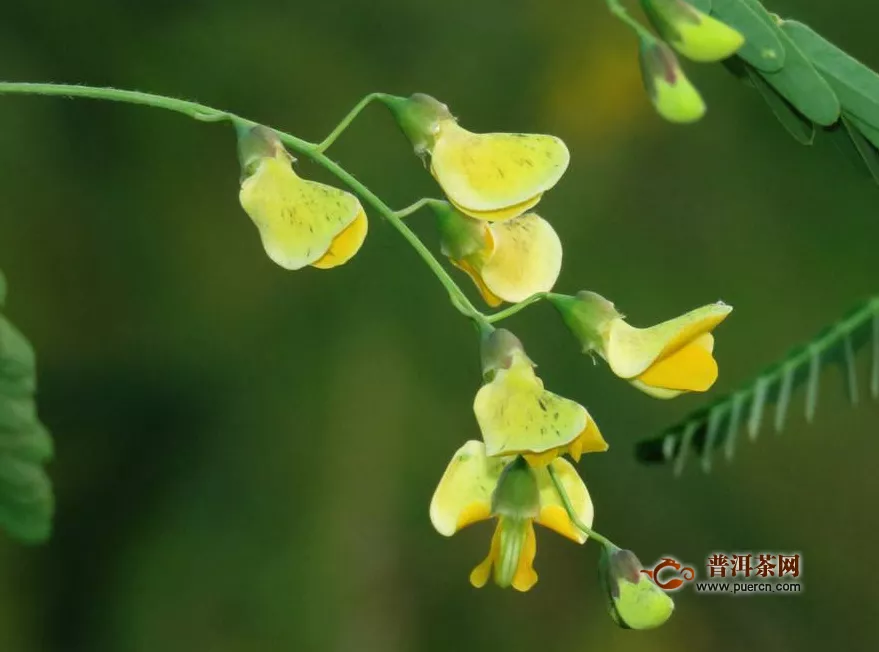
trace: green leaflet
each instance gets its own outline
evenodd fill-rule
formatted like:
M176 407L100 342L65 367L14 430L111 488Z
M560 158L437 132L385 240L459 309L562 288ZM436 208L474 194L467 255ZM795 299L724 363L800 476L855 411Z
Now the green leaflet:
M849 140L851 149L853 149L858 159L863 163L873 180L879 183L879 153L873 143L871 143L858 126L850 117L844 114L840 121L840 126L835 129L840 132L840 136Z
M750 66L745 65L746 74L752 83L766 102L773 113L786 130L800 143L804 145L809 145L813 143L816 131L814 124L795 110L787 100L780 95Z
M737 54L741 58L759 70L766 72L776 72L781 70L786 61L785 47L780 37L781 33L772 21L767 22L762 14L755 11L745 0L714 0L712 4L712 13L718 19L739 31L745 38L745 43ZM765 10L758 4L754 2L764 14Z
M872 143L874 147L879 147L879 128L865 122L853 115L846 113L843 115L849 122L854 127L868 140Z
M27 339L0 313L0 525L22 542L35 543L45 541L50 534L54 503L50 482L42 465L52 457L53 449L51 437L37 417L34 399L36 380L34 352ZM6 292L5 280L0 272L0 308Z
M856 404L863 392L859 382L855 354L863 346L870 345L870 360L868 393L874 399L879 399L879 295L867 301L804 345L796 348L760 374L749 385L720 398L690 415L684 420L657 436L637 442L635 455L641 462L671 464L676 474L682 472L687 460L696 455L700 456L704 472L710 471L714 452L722 448L728 460L732 460L741 430L745 429L752 440L758 437L769 405L775 405L772 421L773 429L780 433L784 428L793 392L801 385L805 385L805 419L811 423L817 406L821 368L832 362L841 365L851 401Z
M761 75L771 85L801 113L808 119L819 125L831 126L839 119L841 108L839 100L827 81L821 76L809 60L797 46L785 33L778 29L778 33L786 53L784 66L776 72L761 71ZM767 20L771 20L767 13Z
M780 27L783 31L811 61L836 93L844 109L860 120L879 128L879 75L815 32L805 24L795 21L784 21Z

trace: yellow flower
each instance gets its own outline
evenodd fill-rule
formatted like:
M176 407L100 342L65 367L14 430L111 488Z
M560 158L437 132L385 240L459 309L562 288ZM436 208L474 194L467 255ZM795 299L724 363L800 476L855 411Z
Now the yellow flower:
M495 517L497 522L488 557L471 572L470 581L477 588L484 586L491 575L498 585L527 592L539 579L533 567L536 551L535 522L581 544L586 541L586 536L570 521L546 468L532 469L518 459L488 457L483 442L469 440L453 457L440 481L430 504L430 516L435 529L444 536L451 536L468 525ZM564 459L555 459L551 464L567 494L578 518L587 526L592 526L594 514L591 498L585 485L571 464Z
M520 215L537 204L544 193L557 183L567 168L570 157L568 149L560 139L549 135L502 133L473 133L461 127L446 106L429 96L417 94L409 98L384 98L386 103L420 155L430 155L430 170L452 204L462 212L478 219L493 221L505 220Z
M688 391L706 392L714 383L718 375L718 366L713 356L714 338L711 331L731 313L732 307L720 302L698 308L678 317L648 328L637 328L629 325L610 302L594 292L581 292L575 297L553 295L550 299L558 308L569 327L581 342L584 352L596 351L604 358L617 376L629 380L635 387L657 398L672 398Z
M452 263L470 275L485 300L490 306L495 307L506 301L513 303L521 301L538 292L547 292L553 288L561 269L562 247L559 237L548 222L532 212L503 222L487 223L465 216L453 208L437 207L437 213L443 253L448 256Z
M658 587L643 570L641 563L633 552L610 545L604 545L599 561L599 574L605 589L605 594L611 615L617 624L624 628L642 630L659 627L670 618L674 610L674 603L667 593Z
M668 121L676 123L689 123L697 121L705 114L706 108L701 96L684 74L674 53L667 45L655 40L641 38L640 60L643 78L647 92L658 113Z
M660 35L682 55L696 62L713 62L728 58L740 49L746 40L739 32L720 21L700 11L683 0L640 0L645 13Z
M300 178L291 167L292 160L272 132L263 127L256 127L244 133L239 140L244 174L239 197L241 205L258 228L265 251L274 262L286 269L295 270L309 265L323 269L341 265L353 257L362 245L367 233L367 217L356 196L333 187Z
M534 371L534 366L513 334L502 328L491 333L483 342L483 369L488 380L477 393L474 403L474 410L489 456L521 455L533 466L547 465L554 458L567 453L577 462L583 453L606 451L608 447L593 419L583 406L546 390Z

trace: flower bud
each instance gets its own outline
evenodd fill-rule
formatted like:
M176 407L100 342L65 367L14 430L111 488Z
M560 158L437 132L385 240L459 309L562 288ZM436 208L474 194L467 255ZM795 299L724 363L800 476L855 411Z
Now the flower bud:
M432 150L436 137L439 132L439 123L443 120L452 120L453 117L447 106L429 95L421 93L416 93L407 98L395 96L383 96L382 100L391 112L403 132L412 144L417 155L422 156Z
M621 316L614 304L597 293L589 291L581 291L575 296L553 294L549 296L549 300L557 309L568 327L580 342L584 353L603 350L604 333L611 320Z
M642 572L642 565L633 552L610 545L604 545L599 561L599 574L605 589L610 613L617 624L624 628L641 630L655 628L665 623L673 613L674 604L671 598L651 580L647 574Z
M703 62L714 62L728 58L740 49L746 40L739 32L720 21L700 11L683 0L640 0L645 13L663 39L682 55L694 61Z
M666 120L676 123L691 123L700 119L706 111L706 107L700 95L684 74L674 53L666 44L645 36L641 36L640 59L643 80L650 99L659 114Z

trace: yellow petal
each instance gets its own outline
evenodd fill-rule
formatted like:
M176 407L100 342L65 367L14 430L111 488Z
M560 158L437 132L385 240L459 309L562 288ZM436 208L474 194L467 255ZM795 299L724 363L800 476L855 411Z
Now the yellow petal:
M503 300L491 292L485 283L481 275L475 266L475 262L471 260L462 260L458 261L450 259L455 266L464 271L470 276L483 298L490 307L497 307L503 303Z
M366 213L362 210L352 223L345 228L332 242L328 251L318 260L311 264L314 268L328 269L345 263L355 255L362 245L367 234L368 224Z
M601 434L596 424L587 410L587 424L583 431L572 442L538 454L527 453L523 455L527 462L534 468L544 467L558 457L568 454L577 462L584 453L603 452L608 450L609 446Z
M485 586L491 574L492 568L498 558L500 550L500 524L497 525L491 540L490 549L486 558L478 565L473 570L470 575L469 580L472 585L477 588L481 588Z
M587 538L570 520L562 502L546 468L535 470L540 494L541 510L536 522L578 543L584 543ZM594 518L594 507L586 486L574 467L566 460L560 458L552 461L552 466L571 502L574 512L582 523L588 527L592 526Z
M588 414L584 408L575 402L556 395L543 389L543 384L535 374L531 363L521 351L512 353L513 361L508 369L499 369L493 379L479 390L474 401L474 411L482 433L487 456L492 456L547 452L571 443L585 430L588 424Z
M608 328L603 354L614 373L620 377L628 379L638 377L661 358L670 355L703 335L711 331L732 312L732 307L722 303L715 303L694 310L679 317L648 328L641 329L630 326L620 318L614 319Z
M550 224L536 214L530 213L507 221L491 224L490 229L495 241L494 252L483 265L481 272L482 279L491 293L507 302L515 303L521 301L538 292L547 292L552 289L560 273L563 253L560 239Z
M503 460L486 457L485 448L482 442L470 440L455 453L439 483L430 504L430 518L436 530L444 536L451 536L460 529L475 522L489 518L491 507L491 497L504 466Z
M709 333L705 333L687 345L660 359L639 376L638 380L648 386L672 390L695 391L707 391L716 381L718 374L717 364L711 353L713 346L713 336Z
M465 213L485 219L499 219L496 215L492 217L492 213L538 200L540 195L554 186L567 168L570 156L567 147L560 139L546 135L514 134L499 133L477 134L465 130L452 120L442 120L431 155L431 172L452 202ZM523 207L516 216L534 204Z
M686 392L679 390L671 390L663 388L652 387L641 382L637 378L629 381L634 387L654 398L666 400L675 398Z
M695 122L702 118L706 111L706 105L698 91L678 67L676 77L673 83L669 83L664 79L655 79L653 103L658 113L667 120L674 123L686 124Z
M536 556L536 535L534 529L533 522L529 520L526 526L526 538L519 559L516 571L512 581L513 588L521 592L525 592L531 589L538 581L538 577L533 567L533 563Z
M460 206L450 199L450 203L463 213L473 218L490 222L499 222L514 218L521 215L538 204L542 197L542 193L524 202L509 207L491 211L477 211Z
M239 198L242 206L258 228L265 251L274 262L287 269L299 269L320 259L329 249L334 239L362 213L360 203L353 195L332 187L302 179L295 174L286 155L275 158L265 158L259 163L256 172L242 182Z

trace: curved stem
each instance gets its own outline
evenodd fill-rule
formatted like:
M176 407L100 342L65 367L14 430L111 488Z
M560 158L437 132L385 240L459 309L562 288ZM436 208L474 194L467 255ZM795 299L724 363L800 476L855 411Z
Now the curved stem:
M387 96L383 93L371 93L363 98L337 125L329 135L315 147L318 152L325 152L347 128L365 107L374 101Z
M432 206L438 204L445 204L445 201L432 198L423 198L410 205L394 212L398 218L404 218L418 211L426 206Z
M547 297L552 293L540 292L533 295L505 309L486 316L486 320L490 323L495 323L514 315L530 305Z
M581 521L577 515L575 510L552 464L547 467L551 479L562 502L570 520L579 529L593 539L607 547L617 547L607 538L592 529Z
M651 32L629 14L625 7L617 0L606 0L607 6L610 12L632 29L637 35L653 42L655 38Z
M336 163L324 155L321 148L329 145L369 102L384 95L377 92L363 99L322 143L314 144L281 131L275 130L283 142L294 151L310 159L334 175L386 219L410 244L433 272L452 298L453 305L463 314L479 324L486 324L486 317L475 308L460 288L418 237L386 204L353 176ZM0 82L0 94L23 94L87 98L143 105L174 111L202 121L214 122L227 120L235 124L252 125L256 123L230 112L220 110L194 102L152 94L118 89L62 84Z

